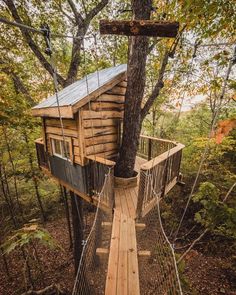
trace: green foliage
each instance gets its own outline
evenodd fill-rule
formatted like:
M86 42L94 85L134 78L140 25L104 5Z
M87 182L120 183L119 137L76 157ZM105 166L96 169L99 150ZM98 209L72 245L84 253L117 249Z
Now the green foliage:
M25 226L15 231L14 231L12 235L6 239L5 243L1 246L5 254L7 254L11 253L15 249L30 245L32 242L36 241L47 247L52 248L58 248L62 250L62 248L58 243L49 233L49 232L39 226L40 225L34 224L26 224Z
M234 238L236 239L236 208L228 205L227 203L223 202L220 196L220 192L218 188L213 184L209 182L205 182L200 185L198 192L193 196L193 201L199 205L200 209L195 214L195 221L200 224L206 228L209 228L212 232Z

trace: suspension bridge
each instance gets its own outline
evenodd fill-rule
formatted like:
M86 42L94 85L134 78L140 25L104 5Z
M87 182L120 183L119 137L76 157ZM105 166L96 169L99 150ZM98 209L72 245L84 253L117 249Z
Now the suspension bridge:
M174 253L162 227L159 203L160 199L165 196L178 181L180 164L183 145L173 142L145 136L141 136L139 152L136 162L137 179L129 180L122 184L120 180L114 179L113 168L109 167L106 174L104 184L98 196L98 205L95 220L84 246L74 286L73 294L164 294L182 294ZM144 244L146 235L150 235L152 244ZM149 260L154 262L150 266Z

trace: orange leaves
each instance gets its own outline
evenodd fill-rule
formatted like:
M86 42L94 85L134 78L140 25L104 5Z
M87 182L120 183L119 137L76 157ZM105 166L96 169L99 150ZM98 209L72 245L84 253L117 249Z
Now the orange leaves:
M217 144L221 144L224 137L228 135L232 129L236 128L236 120L234 117L233 119L229 119L221 121L218 123L218 127L215 134L216 142Z

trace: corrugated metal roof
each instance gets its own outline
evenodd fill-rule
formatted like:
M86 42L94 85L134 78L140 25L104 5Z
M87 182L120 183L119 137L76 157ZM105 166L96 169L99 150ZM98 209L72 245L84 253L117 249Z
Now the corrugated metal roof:
M97 72L92 73L87 76L88 84L88 90L87 88L86 77L78 81L77 81L61 90L58 94L60 106L72 106L81 100L89 94L97 90L115 78L120 74L126 72L127 68L127 64L123 64L118 66L104 69ZM55 94L44 101L33 107L33 109L48 108L53 107L57 107L57 103ZM99 77L99 83L98 80L98 75Z

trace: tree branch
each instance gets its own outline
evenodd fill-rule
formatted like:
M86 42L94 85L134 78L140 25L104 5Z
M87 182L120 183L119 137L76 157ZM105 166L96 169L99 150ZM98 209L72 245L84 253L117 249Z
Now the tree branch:
M101 0L95 7L88 12L86 19L86 21L89 21L90 22L104 7L108 4L109 0Z
M78 26L82 26L84 21L84 20L82 16L77 9L73 1L74 0L67 0L70 6L72 11L74 14L76 22Z
M154 49L156 44L161 41L161 37L160 39L155 38L153 41L153 43L149 46L148 50L148 54L150 54L153 49Z
M81 47L83 42L83 38L85 35L88 29L89 25L91 21L107 4L109 0L103 0L100 2L92 9L87 14L85 19L81 18L81 16L77 15L78 13L76 8L72 0L67 0L71 7L74 13L79 19L77 19L77 23L78 27L76 35L78 38L79 36L82 38L74 39L73 44L72 51L71 60L65 85L69 85L75 81L76 79L77 73L81 58Z
M173 58L178 44L182 34L186 26L184 26L175 39L170 49L165 51L160 70L159 71L158 79L156 85L155 85L153 90L147 101L142 109L141 114L141 119L143 120L148 113L151 107L155 100L159 95L161 90L164 86L164 80L163 82L164 77L164 73L165 73L169 58L169 57Z
M53 75L53 68L50 63L49 63L41 52L39 48L36 44L32 38L30 34L26 29L22 28L20 28L21 32L27 43L44 68L49 72L52 77ZM12 15L15 21L22 24L23 23L14 4L13 0L4 0L4 1L11 12ZM65 81L61 75L57 74L58 83L63 86L64 86Z
M236 181L230 188L223 200L223 202L226 202L229 196L236 185Z
M158 80L152 92L147 101L142 109L141 114L142 121L144 119L151 107L155 100L158 96L160 92L160 90L164 87L164 83L163 80L166 67L168 63L169 55L169 50L166 50L163 58L161 67L159 71Z
M57 1L59 2L55 1L55 2L62 14L68 18L73 24L76 24L75 19L72 18L74 17L72 17L66 12L64 10L62 6L61 0Z

